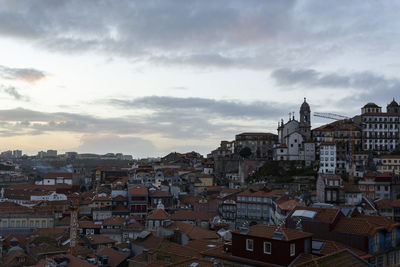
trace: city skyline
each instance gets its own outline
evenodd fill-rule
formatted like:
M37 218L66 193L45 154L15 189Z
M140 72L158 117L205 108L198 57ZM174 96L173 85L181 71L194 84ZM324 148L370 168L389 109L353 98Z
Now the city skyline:
M400 6L397 2L355 1L350 3L343 1L245 1L123 1L116 3L112 1L12 1L2 0L0 7L0 81L1 109L0 150L20 149L29 154L34 154L41 150L55 149L61 152L69 151L101 153L120 152L138 157L162 156L171 151L185 152L195 150L205 155L218 146L221 140L233 140L237 133L256 131L276 133L277 123L282 118L287 120L288 112L295 112L297 119L299 107L305 96L313 112L332 112L348 116L360 115L360 108L368 102L374 102L384 108L400 91L400 80L397 76L399 27L397 16ZM330 122L312 118L312 126Z

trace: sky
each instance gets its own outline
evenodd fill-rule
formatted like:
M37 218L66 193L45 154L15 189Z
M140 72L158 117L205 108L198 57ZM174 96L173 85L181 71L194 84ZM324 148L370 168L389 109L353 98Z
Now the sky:
M233 140L236 134L243 132L275 132L281 118L287 120L289 112L295 112L297 119L299 109L305 96L313 112L329 112L347 116L359 115L361 106L372 101L385 108L393 99L400 100L400 79L398 75L400 64L400 1L338 0L291 1L285 0L118 0L0 0L0 151L19 149L31 156L41 150L56 149L61 153L68 151L87 153L121 152L135 157L162 156L172 151L185 152L194 150L205 155L219 146L220 140ZM312 117L313 128L331 121Z

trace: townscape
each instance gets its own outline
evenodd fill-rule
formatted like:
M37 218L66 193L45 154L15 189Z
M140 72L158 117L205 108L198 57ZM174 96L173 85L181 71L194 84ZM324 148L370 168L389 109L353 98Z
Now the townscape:
M194 151L186 153L173 152L160 158L133 159L130 155L109 153L104 155L71 153L58 154L56 150L41 151L35 156L26 156L19 150L1 152L0 179L0 253L3 266L218 266L393 266L400 263L400 107L394 98L385 109L373 103L366 103L354 117L349 118L334 114L312 113L310 105L305 98L299 109L299 121L294 113L289 114L289 121L280 120L275 133L247 132L237 134L234 140L222 141L219 147L204 156ZM312 128L313 117L327 118L327 124Z

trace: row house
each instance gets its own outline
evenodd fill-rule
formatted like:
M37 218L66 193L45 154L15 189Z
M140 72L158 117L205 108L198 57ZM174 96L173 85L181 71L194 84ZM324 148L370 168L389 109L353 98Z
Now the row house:
M378 161L376 165L377 169L377 171L382 172L391 172L397 175L399 175L400 173L400 155L383 155L378 158Z
M392 109L393 106L398 106L396 102L393 99L392 103L387 106L387 112L383 112L381 107L373 103L368 103L361 109L362 127L362 145L364 150L369 150L381 152L391 152L399 149L399 145L400 141L399 137L400 113Z
M130 212L132 215L136 215L142 217L147 216L148 210L148 205L149 197L148 190L145 186L138 184L131 186L128 191L128 196L129 202Z
M320 162L319 173L324 173L335 174L336 166L336 144L333 142L322 142L320 145Z
M224 245L222 253L221 248L216 248L202 253L208 257L218 259L228 264L229 263L235 266L293 266L298 258L302 255L312 253L312 234L296 230L274 225L268 226L259 224L238 230L232 232L232 241Z
M278 135L270 133L242 133L235 136L235 150L238 154L242 149L246 148L250 148L252 155L251 153L252 158L262 158L272 160L273 156L273 149L274 145L278 142Z
M220 217L222 221L226 222L229 226L231 228L235 228L236 222L237 207L236 202L236 195L241 191L235 190L231 191L224 192L222 191L218 197L218 214Z
M152 189L149 190L149 195L150 205L153 209L157 207L157 206L160 202L165 208L172 208L173 206L173 197L169 192L165 192L160 190Z
M354 148L355 153L361 150L361 130L359 124L360 118L357 116L350 120L346 120L336 121L319 127L312 130L312 137L317 147L324 143L334 143L336 147L336 158L335 173L340 175L345 174L348 170L349 166L348 165L349 156ZM322 155L321 156L319 152L320 161L323 156L325 161L326 154ZM351 147L349 143L351 139L352 145ZM319 150L316 151L320 152Z
M391 191L392 183L392 174L388 173L382 173L382 174L374 172L370 172L365 174L363 179L358 182L360 191L362 192L364 196L370 200L379 199L381 198L390 199L392 198L392 189Z
M345 202L345 198L343 180L339 175L331 174L322 174L320 173L318 177L316 185L317 193L317 202L323 203L340 204Z
M400 224L381 216L368 215L364 215L354 212L347 218L338 208L323 208L301 207L296 207L288 217L286 221L287 227L294 229L297 227L299 220L301 220L302 229L307 232L312 233L317 238L339 242L364 252L370 255L368 261L371 266L391 266L400 264Z
M50 185L63 184L67 184L72 186L73 181L73 174L68 172L48 172L50 173L46 173L43 179L39 181L36 181L35 184L40 185Z
M274 220L274 208L275 206L272 199L265 190L258 190L248 189L241 192L236 195L236 227L246 225L250 223L253 224L262 224L266 225L271 224Z

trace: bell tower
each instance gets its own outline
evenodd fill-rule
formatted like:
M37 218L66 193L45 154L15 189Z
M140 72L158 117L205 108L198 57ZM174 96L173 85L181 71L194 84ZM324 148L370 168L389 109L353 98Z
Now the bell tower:
M309 140L311 137L311 112L309 104L306 102L306 98L304 98L304 101L300 109L300 123L299 128L300 132L303 136L305 140Z

